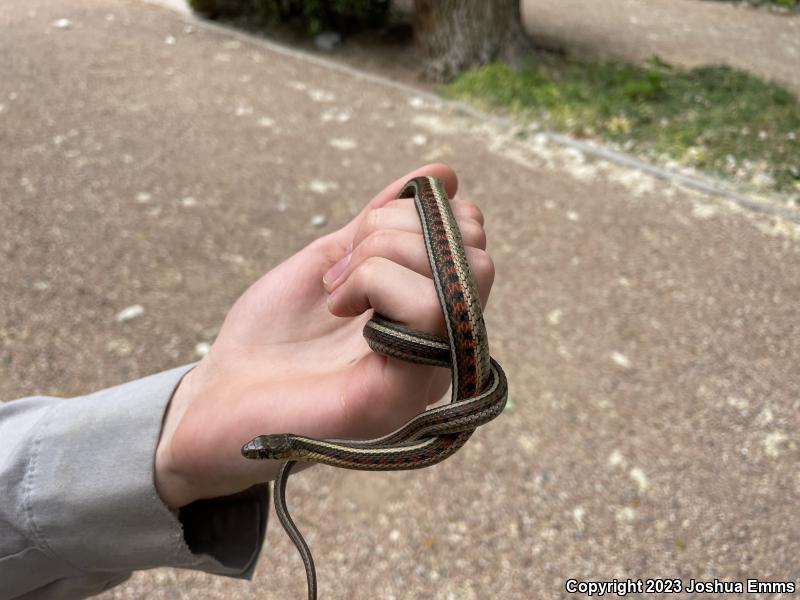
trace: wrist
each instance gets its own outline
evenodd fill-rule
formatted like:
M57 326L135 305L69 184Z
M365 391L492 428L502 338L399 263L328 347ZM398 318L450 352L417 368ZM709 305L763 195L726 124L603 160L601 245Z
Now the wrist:
M174 459L173 446L174 433L190 402L195 380L195 369L191 369L182 379L172 396L167 406L163 420L160 438L156 448L154 463L154 477L156 490L162 500L170 509L175 510L197 499L192 487L179 469Z

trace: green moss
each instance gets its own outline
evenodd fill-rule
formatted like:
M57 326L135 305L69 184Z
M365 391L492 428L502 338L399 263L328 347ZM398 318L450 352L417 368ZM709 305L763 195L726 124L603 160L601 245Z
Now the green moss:
M655 57L642 67L614 62L586 62L550 55L538 56L536 63L518 72L498 63L463 74L444 91L449 96L473 100L485 105L510 110L519 116L542 120L547 127L581 136L598 136L644 154L674 160L721 175L747 181L755 178L761 186L797 194L800 188L800 104L792 94L781 87L728 67L708 66L687 71L675 68Z

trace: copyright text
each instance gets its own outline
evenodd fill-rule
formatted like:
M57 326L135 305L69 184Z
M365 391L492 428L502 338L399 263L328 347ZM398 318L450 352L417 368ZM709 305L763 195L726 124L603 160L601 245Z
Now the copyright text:
M711 580L700 580L692 578L685 580L678 578L632 579L615 579L604 581L583 581L575 579L567 579L565 583L565 590L569 593L576 593L591 597L598 597L614 595L622 597L635 593L639 594L702 593L727 594L762 593L777 594L781 593L790 594L796 592L796 584L792 581L764 581L753 578L749 578L743 581L735 581L715 579Z

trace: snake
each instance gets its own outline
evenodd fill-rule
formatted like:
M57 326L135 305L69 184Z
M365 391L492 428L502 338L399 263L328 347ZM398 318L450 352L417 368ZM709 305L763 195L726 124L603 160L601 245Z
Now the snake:
M501 366L491 357L481 303L467 259L462 237L443 183L439 178L420 176L409 180L403 187L397 198L412 198L419 218L433 280L445 323L446 337L436 336L393 321L376 312L364 326L363 335L372 351L405 361L450 368L452 381L451 402L425 410L390 434L367 440L318 439L292 434L272 434L256 436L242 446L241 453L247 459L284 461L274 481L274 504L279 521L299 552L305 567L309 600L317 599L316 569L310 549L289 513L286 501L287 481L298 461L324 464L335 467L360 470L410 470L434 465L451 456L467 442L477 428L498 416L504 409L508 394L507 379Z

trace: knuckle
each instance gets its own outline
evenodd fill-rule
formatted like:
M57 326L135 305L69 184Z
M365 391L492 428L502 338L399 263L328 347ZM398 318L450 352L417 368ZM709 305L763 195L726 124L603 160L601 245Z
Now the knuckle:
M383 255L386 249L390 244L391 232L386 230L377 230L370 233L360 244L358 250L364 258L375 257Z
M373 209L367 214L363 225L363 229L366 236L380 229L380 225L382 218L381 209Z
M353 274L355 284L361 288L367 288L371 282L375 280L377 272L380 270L383 261L380 257L369 256L357 266Z

